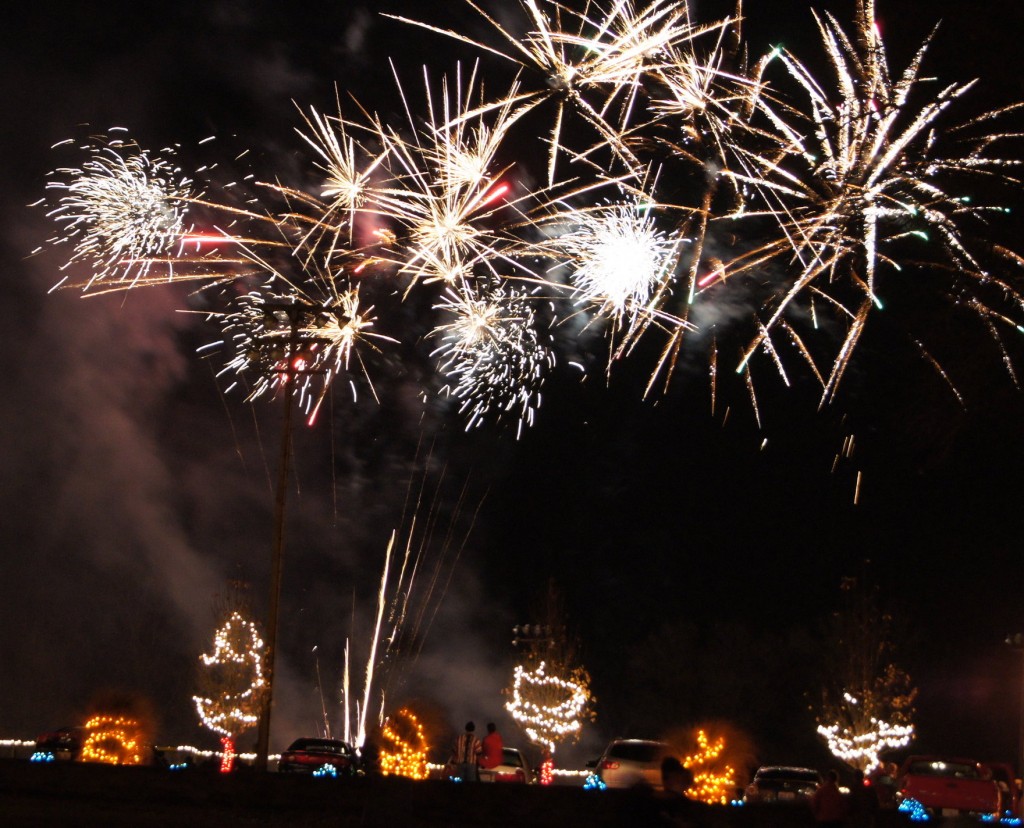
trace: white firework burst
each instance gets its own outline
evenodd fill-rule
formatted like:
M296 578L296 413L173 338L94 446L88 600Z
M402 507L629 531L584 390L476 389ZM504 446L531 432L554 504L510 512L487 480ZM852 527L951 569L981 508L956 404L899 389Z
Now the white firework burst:
M567 222L567 228L545 243L546 253L569 267L573 295L581 302L597 308L599 313L609 317L618 325L632 326L640 316L652 312L654 301L664 295L674 277L681 246L685 240L676 234L658 229L653 205L634 200L629 202L570 212L558 218Z
M516 117L507 105L485 116L467 117L476 88L475 70L464 83L460 66L453 81L443 78L439 98L426 80L427 119L424 126L407 106L410 132L404 134L395 128L376 122L377 138L386 149L387 183L377 187L361 209L376 216L395 243L379 253L416 281L442 281L450 283L469 278L476 266L509 259L510 238L494 230L499 212L517 203L510 183L503 179L509 168L500 164L496 156Z
M450 395L459 402L460 411L468 417L466 430L480 425L489 418L516 417L520 434L523 426L532 424L535 412L540 403L540 390L547 373L555 364L554 352L542 341L536 312L527 290L512 284L491 280L478 295L465 288L458 290L448 287L436 307L448 320L434 328L434 337L441 340L433 354L438 360L439 370L448 381L441 391Z
M86 289L98 281L111 280L131 285L146 277L157 260L166 265L169 276L173 276L173 262L168 256L176 249L186 231L185 223L188 201L194 195L192 182L170 161L152 156L133 142L107 138L83 147L90 157L80 167L56 169L46 187L60 193L57 203L48 213L62 228L61 235L49 240L55 244L72 244L74 252L64 268L78 261L88 262L92 270ZM166 149L163 154L170 156L174 150Z
M345 120L341 115L326 116L312 108L304 117L308 131L298 133L320 158L317 166L324 176L319 198L290 188L278 187L284 194L309 208L309 214L299 218L300 223L310 225L299 245L313 251L320 250L320 261L325 267L343 247L343 240L349 247L353 244L357 213L373 198L376 180L382 176L381 167L386 158L386 151L372 152L350 133L355 129L367 134L370 141L374 136L374 130Z
M392 338L373 331L375 317L373 307L361 308L358 287L353 287L336 293L325 301L317 302L298 292L276 293L265 289L248 293L236 300L236 307L221 316L221 324L234 352L221 373L247 374L255 371L255 379L248 395L249 400L272 394L289 382L296 382L300 405L310 420L315 419L320 404L336 378L349 372L353 356L360 361L360 371L365 374L358 350L361 345L376 350L375 342L394 342Z

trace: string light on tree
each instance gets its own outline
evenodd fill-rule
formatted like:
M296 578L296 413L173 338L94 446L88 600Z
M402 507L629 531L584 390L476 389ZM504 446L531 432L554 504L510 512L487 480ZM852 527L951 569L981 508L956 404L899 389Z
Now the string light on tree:
M913 739L914 702L917 692L909 676L895 661L895 645L892 634L893 619L882 604L878 592L865 575L843 579L840 585L842 600L841 609L834 614L831 632L831 646L822 689L822 701L817 718L817 732L834 755L849 766L867 774L878 766L882 751L904 747Z
M582 725L582 720L590 700L588 684L580 674L566 679L546 674L547 664L543 661L532 671L520 664L515 667L511 701L506 704L506 708L523 727L530 741L545 748L549 753L553 754L557 743L578 736Z
M415 779L426 779L428 775L427 758L429 748L423 726L415 714L407 708L402 708L396 714L385 721L381 733L383 743L380 753L381 772L385 775L403 776Z
M539 780L539 784L544 785L550 785L553 781L554 762L551 754L545 751L540 767Z
M844 726L837 723L832 725L819 725L816 732L824 738L833 755L852 766L862 769L864 773L869 773L880 764L880 755L883 751L907 746L913 738L914 728L912 724L902 725L888 723L873 717L869 719L870 728L859 732L850 726Z
M264 643L255 625L236 610L231 612L214 636L214 652L199 656L205 669L200 677L201 695L192 696L202 725L222 735L223 750L221 772L232 771L235 755L234 737L257 723L266 690L266 683L263 672L264 657Z

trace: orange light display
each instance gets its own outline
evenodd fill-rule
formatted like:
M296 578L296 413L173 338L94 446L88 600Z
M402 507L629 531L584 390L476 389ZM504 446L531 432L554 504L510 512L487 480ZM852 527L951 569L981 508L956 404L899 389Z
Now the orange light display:
M380 753L381 772L385 775L403 776L415 779L426 779L428 775L427 761L428 747L423 727L414 713L407 708L401 708L394 717L389 717L385 722L381 732L383 744Z
M736 770L727 764L719 768L714 767L725 747L725 737L720 737L712 743L703 729L697 731L698 750L682 760L682 764L693 773L693 783L688 793L695 799L710 804L727 804L736 786Z
M142 747L143 739L142 727L137 720L122 716L100 715L92 716L85 726L89 734L82 747L81 754L81 761L123 765L140 765L143 761Z

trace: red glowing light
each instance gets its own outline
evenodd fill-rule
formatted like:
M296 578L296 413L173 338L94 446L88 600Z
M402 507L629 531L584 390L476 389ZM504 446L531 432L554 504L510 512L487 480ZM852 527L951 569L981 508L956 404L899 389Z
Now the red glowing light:
M234 762L236 755L234 743L232 739L224 736L221 740L223 750L220 768L220 773L228 773L233 770Z
M187 233L182 236L183 243L195 245L197 249L204 245L208 246L226 243L232 243L236 240L233 237L221 234Z
M542 785L550 785L553 781L553 776L554 762L552 756L545 756L540 767L540 776L539 783Z
M486 205L500 198L509 192L510 188L508 184L502 183L489 192L481 201L481 205Z

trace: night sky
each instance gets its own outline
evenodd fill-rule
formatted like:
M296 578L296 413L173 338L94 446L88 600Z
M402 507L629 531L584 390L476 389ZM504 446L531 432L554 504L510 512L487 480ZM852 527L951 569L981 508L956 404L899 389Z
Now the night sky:
M605 382L598 342L587 382L563 363L547 387L537 423L517 440L514 427L489 427L467 434L452 407L420 400L421 366L392 355L374 368L380 402L339 391L318 424L295 429L295 484L290 493L274 749L322 726L321 692L336 727L345 636L360 666L387 537L409 529L409 495L421 491L438 528L423 555L444 582L427 600L431 621L396 673L391 700L420 699L453 728L469 718L499 721L509 743L526 743L501 709L512 666L511 627L526 621L552 578L561 592L593 680L598 715L566 762L590 758L612 735L650 736L707 720L729 721L749 732L758 761L826 763L804 696L814 691L821 625L837 605L842 577L867 573L901 622L899 660L919 686L916 749L1009 760L1017 753L1021 661L1003 639L1024 628L1020 493L1024 404L983 327L909 294L866 335L837 401L819 412L815 388L763 386L760 428L745 397L722 395L713 412L702 372L684 370L664 395L642 399L654 352L643 348ZM202 358L195 350L217 335L201 316L205 300L175 286L84 299L73 290L48 294L62 260L60 251L29 256L54 230L38 207L49 170L69 161L52 144L119 125L150 149L177 143L184 167L251 148L255 164L299 183L308 167L296 105L333 111L336 85L384 112L399 112L387 58L415 85L427 60L438 78L461 52L445 40L379 17L379 11L405 11L483 37L487 28L455 4L217 1L172 3L155 16L140 4L113 2L72 8L46 0L7 11L4 84L1 317L8 389L0 398L3 481L0 487L0 737L22 738L77 720L105 692L131 693L153 708L161 740L214 746L191 707L196 659L209 648L216 603L231 579L248 582L258 612L266 602L280 405L225 393L217 356ZM1006 70L1024 21L1019 3L992 0L982 14L961 3L880 0L877 12L897 69L941 19L927 71L946 81L982 78L965 106L973 112L1024 98L1020 73ZM748 2L745 34L755 51L780 42L817 56L813 19L805 2ZM965 405L907 345L905 321L930 335ZM854 3L827 0L818 7L850 20ZM853 456L834 462L849 435L856 439ZM693 10L708 20L723 9L706 2Z

